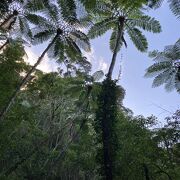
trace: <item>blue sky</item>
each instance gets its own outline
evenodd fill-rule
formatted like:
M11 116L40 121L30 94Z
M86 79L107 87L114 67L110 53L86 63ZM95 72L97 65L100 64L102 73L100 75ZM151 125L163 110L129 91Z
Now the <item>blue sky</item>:
M122 76L119 84L125 88L126 92L126 96L124 100L124 105L129 108L133 111L135 115L141 114L145 116L149 116L152 114L156 115L163 122L163 118L173 113L176 109L180 108L180 98L179 94L175 91L169 93L165 91L164 87L153 88L151 87L153 78L144 78L145 69L153 63L151 58L150 60L147 53L142 53L137 50L131 42L131 41L127 39L128 47L129 48L121 50L118 56L115 70L114 71L114 77L117 78L120 66L122 66ZM168 4L164 3L160 9L156 10L151 10L148 14L160 21L163 30L161 34L144 33L148 39L149 45L149 51L156 49L163 50L164 46L174 44L180 36L179 35L180 23L172 13L169 9ZM109 39L110 33L107 33L102 37L92 41L92 46L94 50L95 57L92 62L92 63L97 70L97 63L100 59L102 64L104 64L103 67L109 66L112 54L109 49Z
M141 114L145 116L155 115L163 122L164 117L172 114L175 110L180 108L180 98L179 94L175 91L169 93L165 91L164 87L154 88L151 87L153 78L144 78L145 70L147 68L154 62L149 58L147 53L142 53L137 50L129 39L127 39L128 47L127 49L123 48L119 54L117 60L116 66L114 72L114 78L117 78L119 73L120 65L122 66L122 72L121 79L119 83L126 91L126 95L124 101L124 105L132 110L136 116L137 115ZM179 35L180 23L172 13L169 9L168 4L164 3L160 9L154 10L149 11L149 15L155 18L160 21L163 30L161 34L144 33L148 39L149 45L149 51L156 49L163 50L164 46L174 44L180 36ZM92 52L87 54L86 54L88 58L91 62L93 66L93 71L101 69L106 72L109 66L112 55L111 51L109 49L109 43L110 31L103 36L92 41ZM27 49L27 53L30 60L33 65L42 51L46 46L46 44L42 44L44 45L37 46ZM44 60L39 67L43 70L47 72L53 71L58 67L53 61L49 61L47 55Z

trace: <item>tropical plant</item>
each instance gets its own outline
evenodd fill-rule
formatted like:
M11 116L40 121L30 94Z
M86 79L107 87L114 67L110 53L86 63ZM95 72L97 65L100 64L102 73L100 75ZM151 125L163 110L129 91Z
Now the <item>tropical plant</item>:
M1 33L0 36L0 41L2 44L0 47L0 51L2 51L5 47L6 49L7 45L15 43L20 43L27 46L30 46L30 43L23 38L22 38L21 34L13 33Z
M157 87L164 84L167 91L172 91L175 87L178 93L179 92L180 94L180 39L173 45L166 46L162 52L157 51L157 50L152 52L148 55L154 59L152 60L156 62L155 63L149 67L146 71L145 77L155 77L152 85L153 87Z
M17 43L11 43L0 55L0 70L1 74L0 81L0 110L2 110L4 105L10 97L14 90L22 79L22 78L21 74L27 72L28 70L28 65L25 63L23 58L25 54L25 51L22 45L22 44L15 42Z
M1 14L0 23L0 33L2 34L6 34L7 40L6 38L4 43L0 48L1 49L5 47L5 46L11 42L10 40L9 42L9 34L14 34L15 39L22 37L26 39L30 42L32 38L32 34L30 26L30 23L32 27L32 20L34 16L34 13L38 11L44 9L42 8L47 8L48 1L40 0L41 1L22 0L15 0L11 1L6 1L8 2L4 4L8 7L6 7L6 12L1 11L0 14Z
M90 29L88 35L92 39L102 35L109 30L112 30L112 32L110 40L110 49L112 50L113 54L112 60L111 63L107 77L111 78L116 59L118 51L119 51L123 43L126 47L127 45L124 35L125 35L126 31L127 33L134 44L137 48L139 50L143 52L145 52L146 51L148 47L148 43L145 37L139 29L140 28L146 31L151 31L149 32L157 33L161 32L161 27L158 21L146 15L140 10L139 6L142 5L142 2L123 3L118 1L108 1L104 2L101 2L97 4L97 9L95 10L95 14L98 13L99 18L96 18L96 22L95 23Z
M95 38L102 35L109 30L113 31L111 35L110 42L110 48L113 54L107 77L102 84L102 91L98 98L98 105L96 117L96 121L98 125L98 129L95 130L99 136L101 143L102 148L100 152L102 158L100 161L101 169L102 167L101 175L107 179L110 180L114 178L115 170L115 161L117 145L117 136L115 128L117 123L117 104L118 100L117 89L116 81L111 80L113 71L117 57L118 52L123 44L127 47L127 45L124 34L125 35L126 31L139 51L145 52L148 48L148 44L146 38L138 28L148 31L152 32L157 33L161 32L161 27L158 21L145 15L140 9L145 1L112 1L108 0L101 2L97 3L97 7L93 13L95 14L95 24L89 29L88 36L91 38Z
M14 100L20 90L27 82L32 74L43 59L47 52L50 56L50 57L54 58L60 62L64 61L67 58L75 62L81 61L82 57L81 48L86 51L90 51L90 44L88 39L86 35L81 31L79 29L81 26L78 21L76 13L76 9L72 9L67 12L62 10L61 5L63 5L62 1L58 1L57 5L49 3L49 8L44 11L46 17L39 15L31 15L32 19L32 23L39 25L33 29L34 38L33 43L34 44L42 43L50 40L49 44L27 74L17 88L2 112L0 118L2 118L6 112L7 112Z

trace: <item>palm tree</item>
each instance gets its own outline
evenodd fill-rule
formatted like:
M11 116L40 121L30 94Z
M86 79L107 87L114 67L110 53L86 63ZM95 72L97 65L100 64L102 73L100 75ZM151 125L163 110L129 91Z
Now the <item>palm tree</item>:
M164 84L167 91L172 91L175 87L178 93L179 92L180 94L180 38L174 45L170 45L165 47L163 52L154 51L150 53L150 57L152 57L155 62L155 63L148 68L145 75L147 77L155 77L153 81L153 87L157 87Z
M66 7L61 7L62 3L59 0L57 5L49 3L49 9L44 10L46 17L38 15L33 15L32 22L39 25L39 26L33 29L34 38L33 40L33 44L45 42L49 40L49 43L46 48L33 66L23 79L9 100L9 101L5 107L1 112L0 119L2 119L13 103L17 95L21 89L29 80L31 75L36 69L43 59L47 52L51 57L58 59L58 61L62 61L66 59L66 58L70 59L75 62L80 61L82 57L81 48L86 51L90 51L90 45L89 41L87 37L84 33L79 30L80 25L76 17L75 10L71 9L72 10L67 11ZM69 14L69 17L65 15Z
M97 3L97 8L95 11L95 23L90 29L88 34L90 38L95 38L102 35L109 30L112 30L110 41L110 48L113 54L107 77L103 82L102 86L102 90L101 94L98 99L98 109L96 114L96 118L97 126L96 131L101 137L101 142L103 145L103 164L101 161L103 171L102 174L108 180L112 180L114 175L114 170L115 166L114 164L117 147L117 142L116 133L115 126L116 128L117 103L118 99L116 82L111 80L113 71L117 57L118 52L123 44L127 47L127 44L124 36L126 32L134 44L140 52L145 52L149 46L145 37L139 29L140 28L144 30L152 32L157 33L161 32L161 27L158 21L144 14L140 9L144 1L129 1L123 2L107 0L108 1ZM98 129L102 129L99 131Z
M169 6L174 15L178 18L180 18L180 1L178 0L167 0L167 1L169 4ZM149 7L154 8L155 8L155 9L160 7L162 4L164 0L148 0L148 3Z
M107 77L111 78L116 59L118 51L124 42L125 47L127 44L124 37L124 34L127 33L134 44L138 50L144 52L147 50L148 44L146 38L138 28L141 28L142 30L149 31L154 33L158 33L161 32L161 27L158 21L146 15L140 10L136 8L137 4L135 3L128 3L124 5L125 4L117 3L119 2L113 3L112 1L108 1L105 3L99 3L97 6L97 10L95 11L100 17L97 21L90 29L88 35L92 39L102 35L109 30L113 31L111 35L110 42L110 49L112 50L113 54L112 60L111 63Z

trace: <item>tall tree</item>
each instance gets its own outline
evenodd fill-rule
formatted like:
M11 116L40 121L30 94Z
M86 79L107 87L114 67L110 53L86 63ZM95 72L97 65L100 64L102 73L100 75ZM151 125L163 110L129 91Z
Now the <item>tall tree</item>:
M13 92L14 90L22 79L21 73L25 73L28 69L28 67L24 61L23 58L24 54L25 56L25 51L23 47L20 43L13 43L4 50L0 55L0 70L1 74L0 81L0 109L2 110L5 103L6 105L7 101Z
M158 21L144 14L140 9L142 6L143 1L115 1L107 0L109 1L101 2L97 3L97 9L95 9L95 14L98 14L98 18L95 17L96 21L94 25L90 29L88 33L90 38L95 38L102 35L109 30L113 30L110 40L110 49L112 50L113 54L107 77L103 82L102 87L102 95L100 95L98 100L99 104L97 112L96 121L99 122L100 133L97 131L101 137L101 141L103 145L103 151L102 155L103 159L103 164L101 160L101 163L103 171L102 175L103 175L105 179L110 180L114 178L114 162L116 151L116 133L115 129L116 125L117 107L118 96L116 94L117 89L116 85L116 81L112 81L112 75L115 64L117 57L118 52L123 44L123 42L126 47L127 45L124 35L126 31L130 38L139 51L145 52L148 48L148 44L146 38L138 28L148 31L152 32L157 33L161 32L161 27Z
M2 14L1 18L0 19L0 32L3 33L7 33L7 37L9 33L14 34L13 36L17 36L17 37L21 36L22 37L23 36L28 40L30 41L32 37L32 31L31 33L30 23L32 23L32 21L34 13L38 11L38 10L42 10L47 4L44 0L37 1L25 0L15 0L7 2L8 5L7 10L5 13L1 12ZM7 38L2 46L0 47L1 49L7 45L9 42L10 44L9 38Z
M73 61L81 61L82 57L81 48L86 51L90 51L90 45L89 41L87 37L84 33L79 30L80 25L76 13L76 7L71 4L72 10L71 8L68 12L62 1L58 1L57 5L49 3L49 8L44 11L46 17L34 14L31 20L33 23L38 25L38 27L34 28L33 33L34 31L34 44L38 43L42 43L48 40L50 41L48 45L36 62L29 71L18 86L9 100L7 104L1 112L0 119L4 116L11 106L21 88L27 83L31 75L43 59L46 53L48 53L54 58L62 62L67 57Z
M160 33L161 31L161 27L158 21L144 14L145 13L136 7L140 6L139 3L133 2L135 3L126 3L122 4L122 2L116 1L106 1L106 3L101 3L97 4L97 8L95 11L100 17L95 23L90 29L88 35L89 37L93 39L97 37L102 35L109 30L113 31L111 35L110 42L110 48L113 53L113 55L110 67L108 73L107 77L111 78L115 63L118 51L119 51L123 43L126 47L127 45L124 35L127 33L132 41L136 47L136 48L142 52L146 51L148 47L148 43L145 37L139 29L139 28L143 30L155 33Z

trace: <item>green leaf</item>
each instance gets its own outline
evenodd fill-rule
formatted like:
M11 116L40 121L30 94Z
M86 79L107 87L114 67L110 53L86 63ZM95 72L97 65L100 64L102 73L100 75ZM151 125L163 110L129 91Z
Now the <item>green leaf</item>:
M40 32L36 34L35 33L32 43L35 44L41 43L45 42L51 38L53 34L52 33L52 32L48 30L45 30Z
M130 38L133 42L137 49L141 51L142 52L146 52L148 48L148 44L147 40L140 30L139 30L136 28L131 29L131 28L128 27L128 33L130 37Z
M57 1L61 10L61 13L64 20L72 24L76 23L77 21L76 9L76 5L74 0L59 0Z
M90 43L88 37L82 32L77 30L72 32L71 31L70 35L72 39L76 42L79 47L88 52L91 50Z
M169 4L171 10L178 19L180 19L180 1L178 0L168 0Z
M114 52L117 40L118 32L118 28L114 28L114 29L111 35L109 45L110 43L110 48L112 52ZM118 47L118 52L122 46L122 41L121 39L119 46Z
M161 30L161 26L159 22L160 21L155 20L155 19L148 16L140 16L140 18L138 19L134 19L130 20L130 22L132 26L136 26L142 28L144 30L155 33L159 33L163 30Z
M88 38L89 36L92 40L93 39L97 37L102 35L113 27L115 19L111 17L110 18L104 19L104 20L93 25L90 29L88 33Z
M172 63L171 61L165 61L163 62L159 62L154 64L147 69L147 74L149 74L160 71L167 69L170 67L171 67Z

